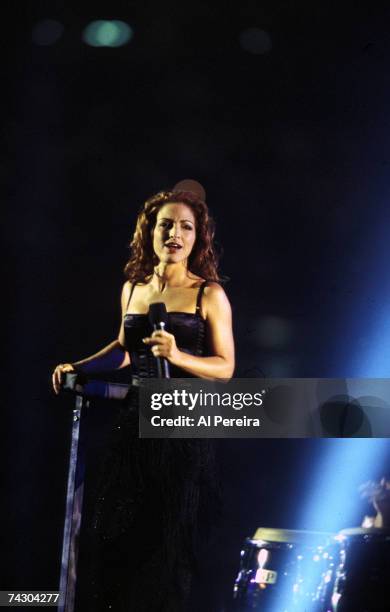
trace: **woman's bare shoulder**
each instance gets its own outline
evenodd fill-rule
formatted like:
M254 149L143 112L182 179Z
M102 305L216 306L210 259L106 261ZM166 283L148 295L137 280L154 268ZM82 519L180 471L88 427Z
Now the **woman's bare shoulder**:
M121 299L122 311L126 308L130 295L132 285L131 285L130 281L126 281L123 285L121 295Z
M204 289L204 299L206 307L206 310L210 308L224 309L225 311L226 308L230 310L230 304L227 296L224 289L220 284L215 281L209 281Z
M206 296L226 296L226 294L221 284L215 281L206 281L207 284L205 286L204 292Z
M132 283L128 280L126 281L125 281L122 287L122 297L128 297L131 291L132 285Z
M190 273L187 277L187 286L190 288L194 289L198 289L202 286L205 281L205 279L199 276L192 273Z
M122 295L129 295L132 290L133 287L141 287L146 286L151 283L149 278L146 282L134 282L134 283L129 280L125 281L122 288Z
M130 292L132 285L133 284L129 281L125 281L123 284L122 289L122 293Z

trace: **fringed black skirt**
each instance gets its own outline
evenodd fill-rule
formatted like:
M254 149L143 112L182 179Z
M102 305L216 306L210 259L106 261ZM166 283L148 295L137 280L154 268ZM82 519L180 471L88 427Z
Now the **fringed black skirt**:
M132 387L127 403L121 410L113 429L99 484L92 524L89 528L91 544L90 568L87 591L82 610L125 612L184 612L190 592L192 575L196 569L196 544L200 533L206 533L215 520L219 510L219 481L217 477L213 443L208 440L186 439L138 439L138 387Z

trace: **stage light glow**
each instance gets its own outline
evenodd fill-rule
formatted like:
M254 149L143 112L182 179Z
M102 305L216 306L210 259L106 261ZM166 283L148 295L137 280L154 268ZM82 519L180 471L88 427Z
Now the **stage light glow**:
M262 55L268 53L272 48L272 41L270 35L265 31L261 29L256 27L252 27L245 30L240 33L239 38L240 43L242 48L246 51L253 54L258 55Z
M64 30L64 26L59 22L55 20L51 19L46 19L38 22L33 26L32 33L32 40L36 45L43 46L49 46L54 44L60 39L62 35Z
M319 529L324 532L336 533L340 530L353 525L359 525L364 516L359 516L359 485L363 482L372 479L373 475L385 470L384 461L389 448L389 441L384 438L364 439L352 438L350 439L332 439L328 440L321 459L315 467L311 466L312 482L307 484L307 499L301 499L302 513L299 528L307 530ZM298 612L305 612L315 605L311 599L315 594L314 587L318 570L317 563L313 563L313 557L307 556L301 561L300 574L304 577L303 592L309 591L299 603L292 606L292 595L291 590L281 593L281 598L272 612L278 612L282 610ZM341 542L344 536L340 533L335 539Z
M357 350L351 364L352 370L355 377L362 377L373 378L388 377L390 368L390 333L389 304L389 296L383 295L383 304L376 304L375 312L372 316L372 320L367 324L366 336L359 351ZM371 326L373 331L368 331Z
M315 472L312 484L308 491L308 498L304 506L301 528L309 529L320 528L325 531L334 532L360 522L364 518L357 515L357 508L359 508L359 494L358 489L362 482L372 479L372 474L381 471L386 452L389 448L389 441L384 438L351 438L349 439L332 439L328 441L326 453Z
M95 47L119 47L128 43L133 36L133 29L126 23L119 20L96 20L87 25L83 32L83 39L86 44Z
M343 332L334 334L335 342L334 350L335 356L334 368L339 376L344 375L348 377L385 378L389 376L390 366L390 279L387 262L390 255L388 194L383 197L370 203L375 209L375 215L367 222L358 252L350 260L349 266L343 268L344 281L349 290L349 295L344 293L343 302L344 321L340 321Z

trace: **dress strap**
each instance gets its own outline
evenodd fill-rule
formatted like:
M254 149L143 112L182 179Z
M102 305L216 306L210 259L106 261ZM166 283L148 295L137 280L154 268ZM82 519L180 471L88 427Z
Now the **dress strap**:
M131 299L134 291L135 285L135 283L132 283L129 297L126 309L126 313L128 311Z
M197 295L196 308L195 312L200 315L201 313L201 301L204 290L207 285L208 281L207 280L203 282L200 287Z

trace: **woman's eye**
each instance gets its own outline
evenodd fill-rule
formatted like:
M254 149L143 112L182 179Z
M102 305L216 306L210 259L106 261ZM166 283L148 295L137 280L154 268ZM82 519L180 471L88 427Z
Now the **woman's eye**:
M187 230L192 230L193 229L192 226L186 225L183 227Z

